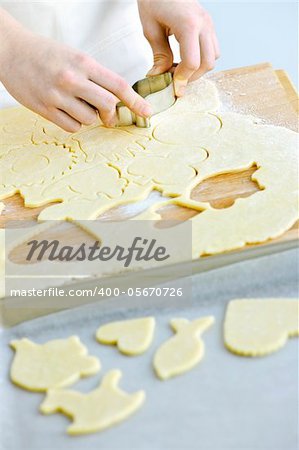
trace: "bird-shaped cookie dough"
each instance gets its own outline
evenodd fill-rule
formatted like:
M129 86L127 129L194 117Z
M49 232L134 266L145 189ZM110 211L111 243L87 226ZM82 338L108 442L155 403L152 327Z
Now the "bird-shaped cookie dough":
M99 387L85 395L77 391L70 390L52 389L48 391L45 399L39 410L46 415L60 411L73 419L73 423L67 429L68 434L74 435L91 433L101 431L118 423L124 420L140 408L145 399L145 395L144 391L139 391L129 395L117 386L122 374L119 370L110 370L104 377Z
M170 325L176 334L161 345L155 354L153 362L154 368L159 378L164 380L183 373L193 368L202 358L204 354L204 343L201 338L201 334L215 322L213 316L209 316L191 321L181 318L171 320Z
M10 376L13 382L23 388L33 391L45 391L50 388L57 387L64 387L72 384L80 378L93 375L100 370L100 362L97 357L89 356L86 348L77 336L72 336L66 339L53 340L41 345L33 342L26 338L12 341L11 346L16 352L11 368Z

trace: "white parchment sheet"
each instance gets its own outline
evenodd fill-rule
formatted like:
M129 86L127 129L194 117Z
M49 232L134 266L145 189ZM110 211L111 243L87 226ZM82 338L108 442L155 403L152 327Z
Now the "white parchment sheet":
M29 450L130 449L166 450L170 449L235 450L293 450L297 449L298 391L298 338L290 339L285 347L279 351L263 358L246 358L233 355L224 348L222 337L222 323L226 306L230 299L244 297L297 297L297 259L296 250L286 252L237 264L192 277L194 306L172 305L171 301L148 305L135 299L106 300L97 305L61 313L21 324L1 333L0 384L0 450ZM68 437L65 432L69 420L60 413L45 417L37 411L44 395L31 393L18 388L10 383L8 373L13 354L8 345L10 340L26 336L37 342L43 342L55 338L63 338L73 334L79 335L91 354L99 356L103 367L99 374L79 382L71 387L79 390L88 391L96 387L103 375L111 368L119 368L124 373L120 386L129 392L145 389L147 397L144 406L130 419L115 427L101 433L79 437ZM172 334L168 324L169 319L175 317L193 318L211 314L215 316L216 324L204 334L206 354L202 362L189 373L165 382L159 381L154 375L151 364L153 354L159 345ZM156 332L153 344L145 354L137 357L127 357L119 353L115 347L99 345L94 338L97 327L102 323L123 318L139 316L153 314L157 320Z

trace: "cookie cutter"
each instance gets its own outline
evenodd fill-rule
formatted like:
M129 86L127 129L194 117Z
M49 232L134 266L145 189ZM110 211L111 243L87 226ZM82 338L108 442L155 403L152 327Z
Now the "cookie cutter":
M152 106L153 115L166 110L174 104L176 100L174 89L173 78L171 72L166 72L166 73L150 77L137 81L132 87L135 91L147 101ZM128 126L134 124L138 127L146 128L150 127L150 119L142 117L137 115L121 102L116 105L117 122L117 126Z

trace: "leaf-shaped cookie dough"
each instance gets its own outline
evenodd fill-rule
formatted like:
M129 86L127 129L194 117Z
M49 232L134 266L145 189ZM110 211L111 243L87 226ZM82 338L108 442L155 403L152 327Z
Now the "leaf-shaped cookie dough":
M299 302L295 299L284 299L238 299L229 302L226 312L224 327L224 341L227 348L234 353L246 356L262 356L275 351L284 346L288 338L299 334Z
M102 326L96 331L96 337L99 342L105 344L116 344L120 352L129 355L138 355L145 352L151 344L153 337L155 326L155 319L152 317L144 317L146 318L141 318L112 322Z
M62 387L70 385L77 381L81 377L91 376L100 370L100 362L96 357L88 356L86 347L81 342L77 336L72 336L66 339L53 340L41 345L33 342L26 338L12 341L11 346L15 349L16 353L11 368L10 376L12 381L20 387L33 391L45 391L50 388L57 387Z
M68 427L67 432L72 435L91 433L101 431L118 423L126 419L138 409L140 408L145 398L145 394L142 390L129 395L117 386L122 374L119 370L110 370L104 377L100 386L88 394L84 394L77 391L56 389L49 390L45 399L40 408L41 412L48 414L54 413L60 411L73 419L73 423Z
M164 380L183 373L191 369L200 362L204 354L204 343L201 338L201 334L214 323L214 319L211 315L206 317L197 319L190 322L189 320L180 318L171 320L170 323L176 334L161 345L158 349L154 356L153 365L158 377Z

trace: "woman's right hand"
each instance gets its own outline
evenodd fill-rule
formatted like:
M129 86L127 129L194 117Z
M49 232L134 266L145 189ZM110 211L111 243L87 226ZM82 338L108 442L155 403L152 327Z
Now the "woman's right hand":
M81 124L90 125L97 120L97 110L102 121L107 126L114 126L116 122L116 105L120 100L138 115L146 117L151 116L151 109L148 103L131 88L123 78L99 64L96 60L79 51L60 44L54 40L31 33L13 20L14 29L5 33L0 50L0 79L10 94L22 104L37 113L69 132L79 131Z

